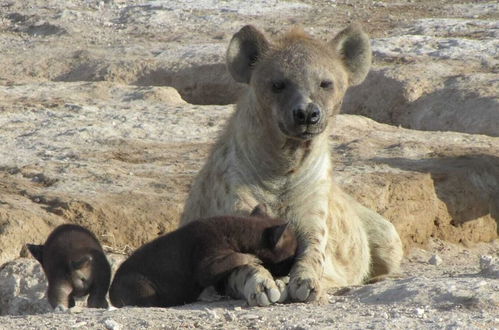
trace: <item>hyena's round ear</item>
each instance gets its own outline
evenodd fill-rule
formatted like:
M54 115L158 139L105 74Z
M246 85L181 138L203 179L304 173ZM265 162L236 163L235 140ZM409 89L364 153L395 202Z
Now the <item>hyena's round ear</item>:
M232 37L226 55L227 66L230 73L236 82L249 83L252 71L252 67L264 51L268 50L269 44L263 33L258 30L254 27L250 25L246 25Z
M273 249L279 246L277 245L282 245L281 240L285 231L288 226L288 223L287 223L279 225L268 228L264 231L264 235L266 235L266 239L269 249Z
M360 24L354 23L343 30L329 43L340 56L347 70L349 77L349 85L352 86L360 84L364 80L368 73L371 65L372 58L372 54L369 37L361 28Z

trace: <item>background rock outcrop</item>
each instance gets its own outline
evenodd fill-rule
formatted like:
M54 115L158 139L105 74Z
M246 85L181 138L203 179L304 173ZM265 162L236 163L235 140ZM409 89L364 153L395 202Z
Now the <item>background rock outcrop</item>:
M498 291L494 260L488 270L479 269L480 254L498 258L499 186L499 7L495 2L471 1L343 1L185 1L107 0L35 1L31 2L0 0L0 264L0 314L35 314L49 311L43 296L46 284L41 269L23 248L25 243L42 243L55 226L71 221L91 228L101 240L110 257L119 259L141 244L176 227L191 182L245 87L231 80L224 63L225 49L233 33L246 23L257 25L272 36L298 23L318 38L329 39L349 22L360 21L372 37L374 65L365 82L349 90L332 135L337 182L349 193L393 222L402 238L407 255L403 274L416 276L357 288L332 297L333 305L320 308L302 304L240 311L238 303L197 304L170 310L168 325L213 326L227 322L235 327L287 327L294 325L321 328L335 323L361 327L385 328L391 319L413 328L431 323L453 327L496 326L497 295L487 293ZM47 314L19 319L2 316L0 323L13 327L29 324L52 326L67 316L78 327L148 326L161 327L160 311L92 311L84 309L75 314ZM427 264L432 253L441 256L442 264ZM284 317L302 311L303 320ZM394 305L388 300L399 297L401 302ZM144 312L150 319L138 317Z

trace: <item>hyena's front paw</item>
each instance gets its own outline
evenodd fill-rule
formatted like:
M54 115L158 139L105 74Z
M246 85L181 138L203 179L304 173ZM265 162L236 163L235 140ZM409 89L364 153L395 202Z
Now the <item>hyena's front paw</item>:
M323 297L320 281L318 278L311 276L297 274L295 275L291 275L290 281L288 285L288 292L291 298L296 301L308 302L313 301L321 301Z
M251 306L267 306L276 302L280 300L281 293L278 287L272 278L265 277L260 274L253 274L247 281L244 287L244 296L247 302Z

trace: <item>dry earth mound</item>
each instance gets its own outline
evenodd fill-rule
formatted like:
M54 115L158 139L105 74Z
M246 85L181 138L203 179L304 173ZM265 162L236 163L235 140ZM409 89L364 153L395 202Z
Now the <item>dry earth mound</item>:
M294 304L263 309L247 309L238 302L200 303L174 309L75 310L70 313L1 317L0 323L7 328L77 327L82 328L187 327L320 328L402 328L413 327L486 328L499 327L498 309L499 276L497 272L499 204L499 136L498 33L499 7L496 2L472 1L297 1L259 0L251 3L237 0L223 1L111 0L29 1L0 0L0 265L0 309L0 314L34 314L49 311L43 296L46 284L40 268L33 259L18 258L26 242L41 243L55 226L65 222L79 223L93 229L109 251L125 253L176 226L189 186L226 119L243 87L231 81L224 64L225 48L232 34L245 24L253 23L273 35L294 24L302 24L308 32L326 40L351 21L361 21L373 38L375 64L365 83L350 90L332 137L338 182L351 194L392 221L401 234L408 255L403 268L407 278L353 288L331 297L331 305L321 306ZM110 253L115 265L123 258Z

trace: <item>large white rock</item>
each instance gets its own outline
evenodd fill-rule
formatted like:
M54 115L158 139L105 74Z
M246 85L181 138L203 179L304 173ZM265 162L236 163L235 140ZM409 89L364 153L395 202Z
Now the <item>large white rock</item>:
M351 88L346 95L342 111L348 113L364 115L378 121L414 129L434 131L453 131L494 136L499 136L499 84L496 73L470 73L470 68L464 67L458 64L451 64L442 62L430 63L424 63L407 64L400 66L386 66L371 70L365 82L358 86Z
M397 29L390 37L373 39L372 43L373 51L377 59L387 62L403 62L399 65L391 64L373 68L365 82L349 91L343 107L345 113L361 114L382 122L420 130L445 131L452 131L499 136L499 83L497 76L499 65L499 23L495 20L454 18L430 18L412 21ZM488 4L497 8L497 4Z
M48 312L51 308L45 296L45 292L47 288L47 282L40 264L35 259L26 259L22 258L11 261L3 265L0 269L0 315L34 314Z

